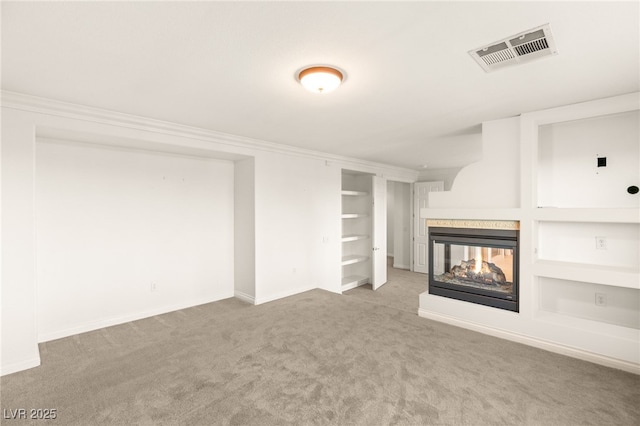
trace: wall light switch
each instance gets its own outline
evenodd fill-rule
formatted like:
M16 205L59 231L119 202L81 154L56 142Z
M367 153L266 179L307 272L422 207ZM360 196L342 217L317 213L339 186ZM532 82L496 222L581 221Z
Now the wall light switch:
M597 167L606 167L607 165L607 158L605 157L597 157Z

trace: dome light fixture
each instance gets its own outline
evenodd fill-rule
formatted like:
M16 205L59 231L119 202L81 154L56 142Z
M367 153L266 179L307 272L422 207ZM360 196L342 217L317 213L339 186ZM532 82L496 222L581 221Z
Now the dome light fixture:
M301 70L298 74L297 77L303 87L312 92L322 94L327 93L337 88L342 82L344 78L343 72L331 66L312 66Z

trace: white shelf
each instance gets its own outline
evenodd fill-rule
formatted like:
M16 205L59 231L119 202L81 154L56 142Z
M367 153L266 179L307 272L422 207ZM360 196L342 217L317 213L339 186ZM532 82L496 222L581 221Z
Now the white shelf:
M350 234L348 235L343 235L342 238L342 242L347 242L360 240L367 239L370 237L367 235Z
M582 318L541 310L536 313L536 320L548 323L561 327L566 327L581 330L590 333L595 333L607 336L608 339L620 339L626 341L627 344L633 345L635 339L637 342L638 329Z
M566 208L542 207L534 210L533 215L535 220L544 221L574 222L613 223L640 223L640 209L632 208Z
M360 213L344 213L341 215L342 219L350 219L359 218L368 217L368 214Z
M521 216L520 209L498 209L448 208L420 208L420 218L427 219L444 219L467 220L520 220Z
M588 264L547 260L539 260L533 264L533 273L538 276L606 285L636 289L640 289L640 272L638 267L631 267L609 266Z
M342 277L342 292L359 286L365 284L369 282L369 277L356 275L350 275L352 276Z
M342 256L342 266L344 266L363 262L367 261L369 258L368 256L356 255L350 255L346 256Z
M363 196L368 195L368 192L364 191L346 190L342 190L341 193L345 196Z

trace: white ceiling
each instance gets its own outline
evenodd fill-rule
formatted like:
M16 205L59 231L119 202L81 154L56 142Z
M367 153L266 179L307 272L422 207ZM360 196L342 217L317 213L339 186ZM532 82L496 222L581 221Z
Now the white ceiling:
M242 136L415 169L456 167L480 159L480 122L556 106L638 91L640 67L639 2L275 2L44 2L2 2L2 89L133 114ZM468 55L469 50L549 22L560 54L531 63L486 74ZM310 64L332 64L346 71L348 77L342 86L330 94L318 95L305 91L294 78L297 70Z

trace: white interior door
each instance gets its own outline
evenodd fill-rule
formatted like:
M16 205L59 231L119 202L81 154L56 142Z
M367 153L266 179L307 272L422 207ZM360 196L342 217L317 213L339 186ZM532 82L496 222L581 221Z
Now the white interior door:
M372 287L374 291L387 282L387 217L387 205L386 201L387 191L387 183L386 179L376 176L372 176L372 197L373 201L372 212L372 233L373 237L372 252Z
M428 192L444 191L444 181L434 181L432 182L418 182L414 184L414 236L413 240L414 248L414 271L421 273L428 273L428 230L426 224L426 220L420 218L420 209L428 207Z

